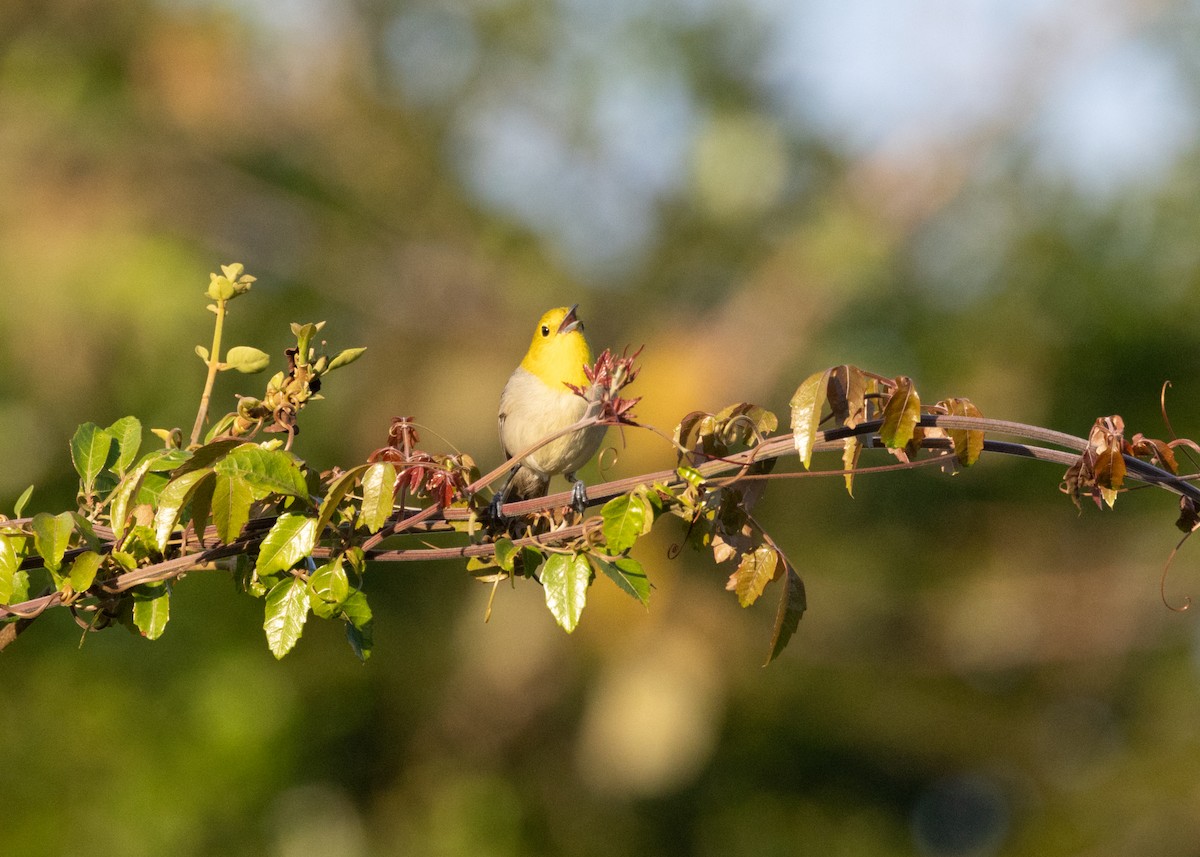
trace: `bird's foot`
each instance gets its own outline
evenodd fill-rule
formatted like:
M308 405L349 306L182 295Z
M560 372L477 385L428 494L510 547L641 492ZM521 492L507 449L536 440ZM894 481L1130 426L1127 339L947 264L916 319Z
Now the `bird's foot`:
M571 506L578 514L582 516L586 510L588 502L585 483L581 480L577 479L573 481L572 489Z
M482 512L481 519L486 531L494 536L507 532L510 520L504 515L502 510L505 500L504 492L496 492Z

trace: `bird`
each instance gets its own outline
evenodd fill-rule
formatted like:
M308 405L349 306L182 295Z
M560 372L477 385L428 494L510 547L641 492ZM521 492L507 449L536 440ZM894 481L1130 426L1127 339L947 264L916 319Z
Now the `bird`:
M584 387L589 383L584 369L592 363L591 351L583 332L583 324L576 314L577 305L549 309L539 319L527 352L508 380L501 394L498 421L500 439L506 458L510 460L538 442L579 421L589 409L589 402L568 386ZM500 508L506 502L545 496L552 476L562 474L572 485L572 504L580 511L586 506L586 486L574 474L596 454L607 428L601 425L577 429L553 440L524 457L492 500L491 509L495 518L500 518Z

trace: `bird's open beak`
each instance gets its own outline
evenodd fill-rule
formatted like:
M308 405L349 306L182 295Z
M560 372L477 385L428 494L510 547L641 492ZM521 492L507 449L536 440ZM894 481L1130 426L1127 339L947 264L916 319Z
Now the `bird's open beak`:
M577 318L576 311L578 304L571 307L561 322L557 332L560 335L576 330L582 330L583 326L582 321Z

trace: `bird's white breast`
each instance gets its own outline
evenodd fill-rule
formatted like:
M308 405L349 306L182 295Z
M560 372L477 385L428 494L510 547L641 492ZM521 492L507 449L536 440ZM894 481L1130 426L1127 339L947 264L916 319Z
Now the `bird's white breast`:
M502 392L500 407L500 438L507 455L515 456L542 439L578 421L587 410L588 403L563 384L556 390L522 367L517 367ZM524 465L543 476L573 472L584 465L597 451L606 429L602 426L576 431L550 442L524 460Z

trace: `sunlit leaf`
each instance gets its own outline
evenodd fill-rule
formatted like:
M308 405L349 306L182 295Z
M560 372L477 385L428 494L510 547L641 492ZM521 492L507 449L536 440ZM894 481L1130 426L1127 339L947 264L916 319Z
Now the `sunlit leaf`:
M288 653L300 639L310 608L309 594L305 582L297 577L289 576L274 586L266 595L264 628L269 648L278 660Z
M316 519L294 514L284 513L275 522L261 544L255 567L255 571L260 577L287 570L305 557L310 555L316 542Z
M244 374L254 374L262 371L270 365L271 359L270 355L257 348L246 346L236 346L229 349L226 353L224 361L225 366Z
M14 506L14 517L19 518L23 516L24 509L31 497L35 486L31 484L24 490L18 498Z
M113 440L113 436L89 421L78 427L70 442L71 457L76 470L80 477L82 494L89 495L93 494L97 475L104 469Z
M93 551L88 550L77 556L73 562L66 576L74 592L84 592L91 586L103 561L103 556Z
M244 440L226 438L207 443L191 451L188 458L177 466L172 472L172 477L177 478L188 471L213 467L218 461L235 449L246 445Z
M335 607L343 602L349 595L349 584L342 557L339 556L320 566L310 574L308 582L311 595L317 601ZM322 617L329 618L332 613Z
M317 528L318 536L322 534L331 521L343 499L353 490L361 476L371 465L363 464L352 468L338 476L330 485L319 507Z
M593 555L590 558L595 567L603 573L621 589L638 600L644 605L648 605L651 587L645 571L638 561L630 557L618 557L610 561Z
M540 576L548 608L560 626L569 633L576 628L585 605L586 595L592 572L586 556L579 554L552 554L541 567Z
M395 466L390 462L383 461L370 464L362 478L362 523L370 533L376 533L383 527L393 510L396 475Z
M784 579L771 640L771 649L764 666L776 658L784 649L796 630L806 608L806 595L803 581L785 557L779 553L779 561L783 564Z
M862 445L857 436L850 436L845 438L843 451L842 462L844 472L844 481L848 494L853 498L853 486L854 472L862 450Z
M111 525L117 540L122 539L132 508L136 503L145 479L156 460L156 454L149 454L135 468L124 476L112 496L110 507Z
M326 371L331 371L351 363L360 358L367 349L363 347L344 349L333 358L330 361Z
M896 378L896 387L884 407L879 435L881 440L888 449L901 449L907 445L912 438L914 430L920 418L920 400L911 379L905 376Z
M644 488L611 499L602 508L602 528L609 554L620 554L630 549L639 537L649 532L653 521L653 508L647 499Z
M111 470L119 476L124 474L136 458L142 442L142 424L136 417L126 416L115 421L106 430L115 440L118 450L116 461L111 466Z
M213 466L218 474L236 477L251 489L256 499L262 499L271 493L307 498L307 487L298 463L290 453L279 449L266 449L257 444L244 444L230 452Z
M170 590L164 583L141 585L133 590L133 615L134 623L141 634L149 640L155 640L161 637L169 620L170 606Z
M735 591L742 607L748 607L754 603L762 593L766 586L775 577L778 558L778 553L766 544L760 544L755 549L744 554L738 568L730 577L727 588Z
M809 376L800 386L790 401L791 421L795 447L799 457L805 468L809 468L823 409L827 395L828 384L831 370L826 370Z
M71 512L64 512L57 515L43 512L34 516L32 523L36 551L43 560L48 570L55 573L59 571L72 534L74 530L74 521Z
M15 589L15 579L20 563L20 558L8 536L0 534L0 604L10 604Z
M215 478L211 504L213 521L218 537L222 543L229 544L238 537L249 518L249 514L253 499L253 494L250 488L241 478L218 473Z
M964 467L973 465L978 459L984 447L985 433L981 430L948 429L947 433L953 445L956 458ZM983 413L967 398L951 398L938 403L949 415L981 418Z
M154 527L157 546L160 552L164 552L184 506L191 498L201 480L212 477L212 471L207 469L189 471L170 481L160 493L154 520Z

